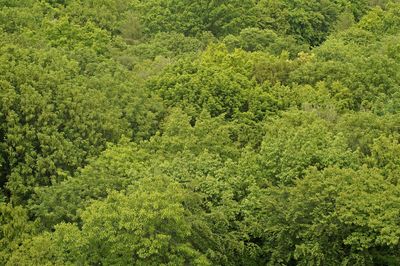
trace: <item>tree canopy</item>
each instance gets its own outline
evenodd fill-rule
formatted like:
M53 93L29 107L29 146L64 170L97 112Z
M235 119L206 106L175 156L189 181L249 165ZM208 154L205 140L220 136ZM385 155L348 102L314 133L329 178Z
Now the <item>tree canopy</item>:
M400 265L400 32L400 1L344 0L240 0L214 1L160 0L50 0L32 1L0 0L0 265L347 265Z

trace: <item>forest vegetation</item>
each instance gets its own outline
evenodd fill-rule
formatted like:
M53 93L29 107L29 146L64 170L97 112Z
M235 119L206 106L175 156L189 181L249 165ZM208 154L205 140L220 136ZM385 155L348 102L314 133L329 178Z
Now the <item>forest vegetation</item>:
M0 0L0 265L245 265L400 265L400 1L387 0L19 0Z

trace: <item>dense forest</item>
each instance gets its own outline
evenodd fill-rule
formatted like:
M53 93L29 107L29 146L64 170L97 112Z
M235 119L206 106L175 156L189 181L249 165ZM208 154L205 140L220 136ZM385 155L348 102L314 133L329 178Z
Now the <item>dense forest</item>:
M400 265L400 1L379 0L38 0L0 0L0 265L348 265Z

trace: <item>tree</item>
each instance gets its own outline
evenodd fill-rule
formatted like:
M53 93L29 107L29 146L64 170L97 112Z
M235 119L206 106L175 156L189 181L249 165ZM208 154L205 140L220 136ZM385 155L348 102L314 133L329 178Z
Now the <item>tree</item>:
M20 206L14 207L10 204L4 203L0 203L0 263L5 265L14 250L15 250L22 244L24 240L29 239L31 234L35 232L35 224L29 221L28 213L26 209Z
M266 133L262 143L259 156L260 178L265 183L271 183L275 185L289 185L303 177L309 167L315 167L321 170L330 166L336 166L345 167L354 166L358 164L357 154L352 152L347 146L346 139L340 134L335 134L330 127L329 122L318 117L315 112L287 112L281 118L271 121L266 124Z
M275 187L255 191L246 202L246 207L255 210L246 217L246 223L253 237L263 239L261 249L262 253L270 258L269 264L280 263L295 263L301 265L335 265L340 264L373 265L381 263L388 265L395 265L398 261L398 251L399 237L397 215L398 196L399 192L397 187L385 181L377 169L363 168L357 171L333 167L320 172L315 168L309 171L304 179L297 181L294 187L281 188Z
M181 188L179 184L166 177L155 177L153 178L143 178L124 191L118 192L111 192L103 201L95 201L86 208L80 215L82 219L82 230L71 224L60 224L56 226L54 233L44 233L25 242L12 256L9 263L17 263L23 265L30 261L40 264L74 264L78 263L91 264L123 264L150 265L210 265L209 259L194 246L196 246L193 215L184 206L190 202L187 192ZM46 245L47 249L42 249L42 245Z

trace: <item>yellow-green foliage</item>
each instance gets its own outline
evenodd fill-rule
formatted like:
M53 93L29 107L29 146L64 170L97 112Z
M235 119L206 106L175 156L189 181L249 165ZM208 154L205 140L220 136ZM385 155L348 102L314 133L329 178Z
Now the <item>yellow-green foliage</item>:
M0 0L0 265L347 265L400 265L400 247L399 215L400 205L400 60L400 5L398 1L342 0L307 1L303 0L231 0L227 1L183 0L54 0L32 1Z

